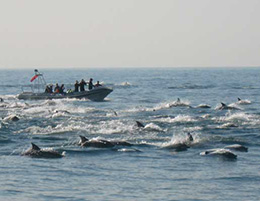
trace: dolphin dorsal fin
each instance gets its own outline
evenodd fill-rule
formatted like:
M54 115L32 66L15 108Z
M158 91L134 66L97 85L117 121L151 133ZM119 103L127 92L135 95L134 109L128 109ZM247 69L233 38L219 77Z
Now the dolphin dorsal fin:
M138 127L145 127L141 122L137 121L136 122Z
M241 100L238 96L238 101L242 101Z
M80 139L80 143L85 143L83 142L89 141L86 137L79 135L81 136L79 136L81 140Z
M226 103L225 105L222 101L221 104L222 106L226 106Z
M40 150L40 148L36 145L33 143L31 143L33 151L34 150Z

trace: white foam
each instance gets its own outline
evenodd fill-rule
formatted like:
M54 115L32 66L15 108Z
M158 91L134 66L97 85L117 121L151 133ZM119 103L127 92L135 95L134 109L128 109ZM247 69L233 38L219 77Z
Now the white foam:
M129 86L133 85L129 82L125 81L126 82L123 82L119 84L116 85L118 86Z
M203 127L197 126L193 127L187 127L182 130L185 132L190 132L203 130Z
M139 152L141 151L136 149L130 148L123 148L116 150L119 152Z
M198 121L191 116L187 115L178 115L174 118L170 117L166 118L161 118L156 120L156 121L170 123L175 123L190 122L194 122Z
M226 116L222 117L219 118L220 121L250 121L251 119L255 119L256 117L255 115L247 114L243 112L237 112L239 113L230 114L232 113L227 113Z
M218 126L217 127L217 128L222 129L235 127L239 127L235 124L233 123L225 123L225 124Z
M153 123L148 123L150 124L145 125L144 129L146 130L157 131L166 131L159 126Z

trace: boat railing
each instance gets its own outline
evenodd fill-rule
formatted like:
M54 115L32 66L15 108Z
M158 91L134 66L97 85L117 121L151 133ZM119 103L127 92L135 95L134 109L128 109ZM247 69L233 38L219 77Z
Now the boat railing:
M21 87L22 92L30 92L35 93L44 92L45 86L44 84L34 84L32 85L25 85Z
M31 80L31 82L32 84L24 86L22 86L22 91L25 92L25 88L30 88L30 92L35 93L45 92L44 91L46 86L46 82L44 78L42 73L41 73L36 69L34 70L35 74L34 76Z

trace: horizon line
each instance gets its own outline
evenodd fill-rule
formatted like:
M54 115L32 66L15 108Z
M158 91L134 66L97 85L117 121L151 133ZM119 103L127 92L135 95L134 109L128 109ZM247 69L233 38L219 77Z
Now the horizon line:
M0 67L0 70L23 70L40 69L52 70L67 69L74 69L78 70L89 69L110 69L108 68L115 69L151 69L160 68L165 69L176 68L180 69L181 68L191 69L200 68L206 69L205 68L243 68L259 68L260 66L252 66L248 65L250 66L171 66L173 67L165 66L155 66L149 67L145 66L135 67L137 66L114 67L101 67L103 66L97 67L72 67L74 66L68 67L35 67L14 67L4 68Z

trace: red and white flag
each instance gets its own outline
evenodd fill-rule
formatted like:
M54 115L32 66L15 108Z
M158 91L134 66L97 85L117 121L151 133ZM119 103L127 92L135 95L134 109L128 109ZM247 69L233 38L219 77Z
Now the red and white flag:
M37 75L36 75L32 77L30 81L31 82L32 82L39 76Z

